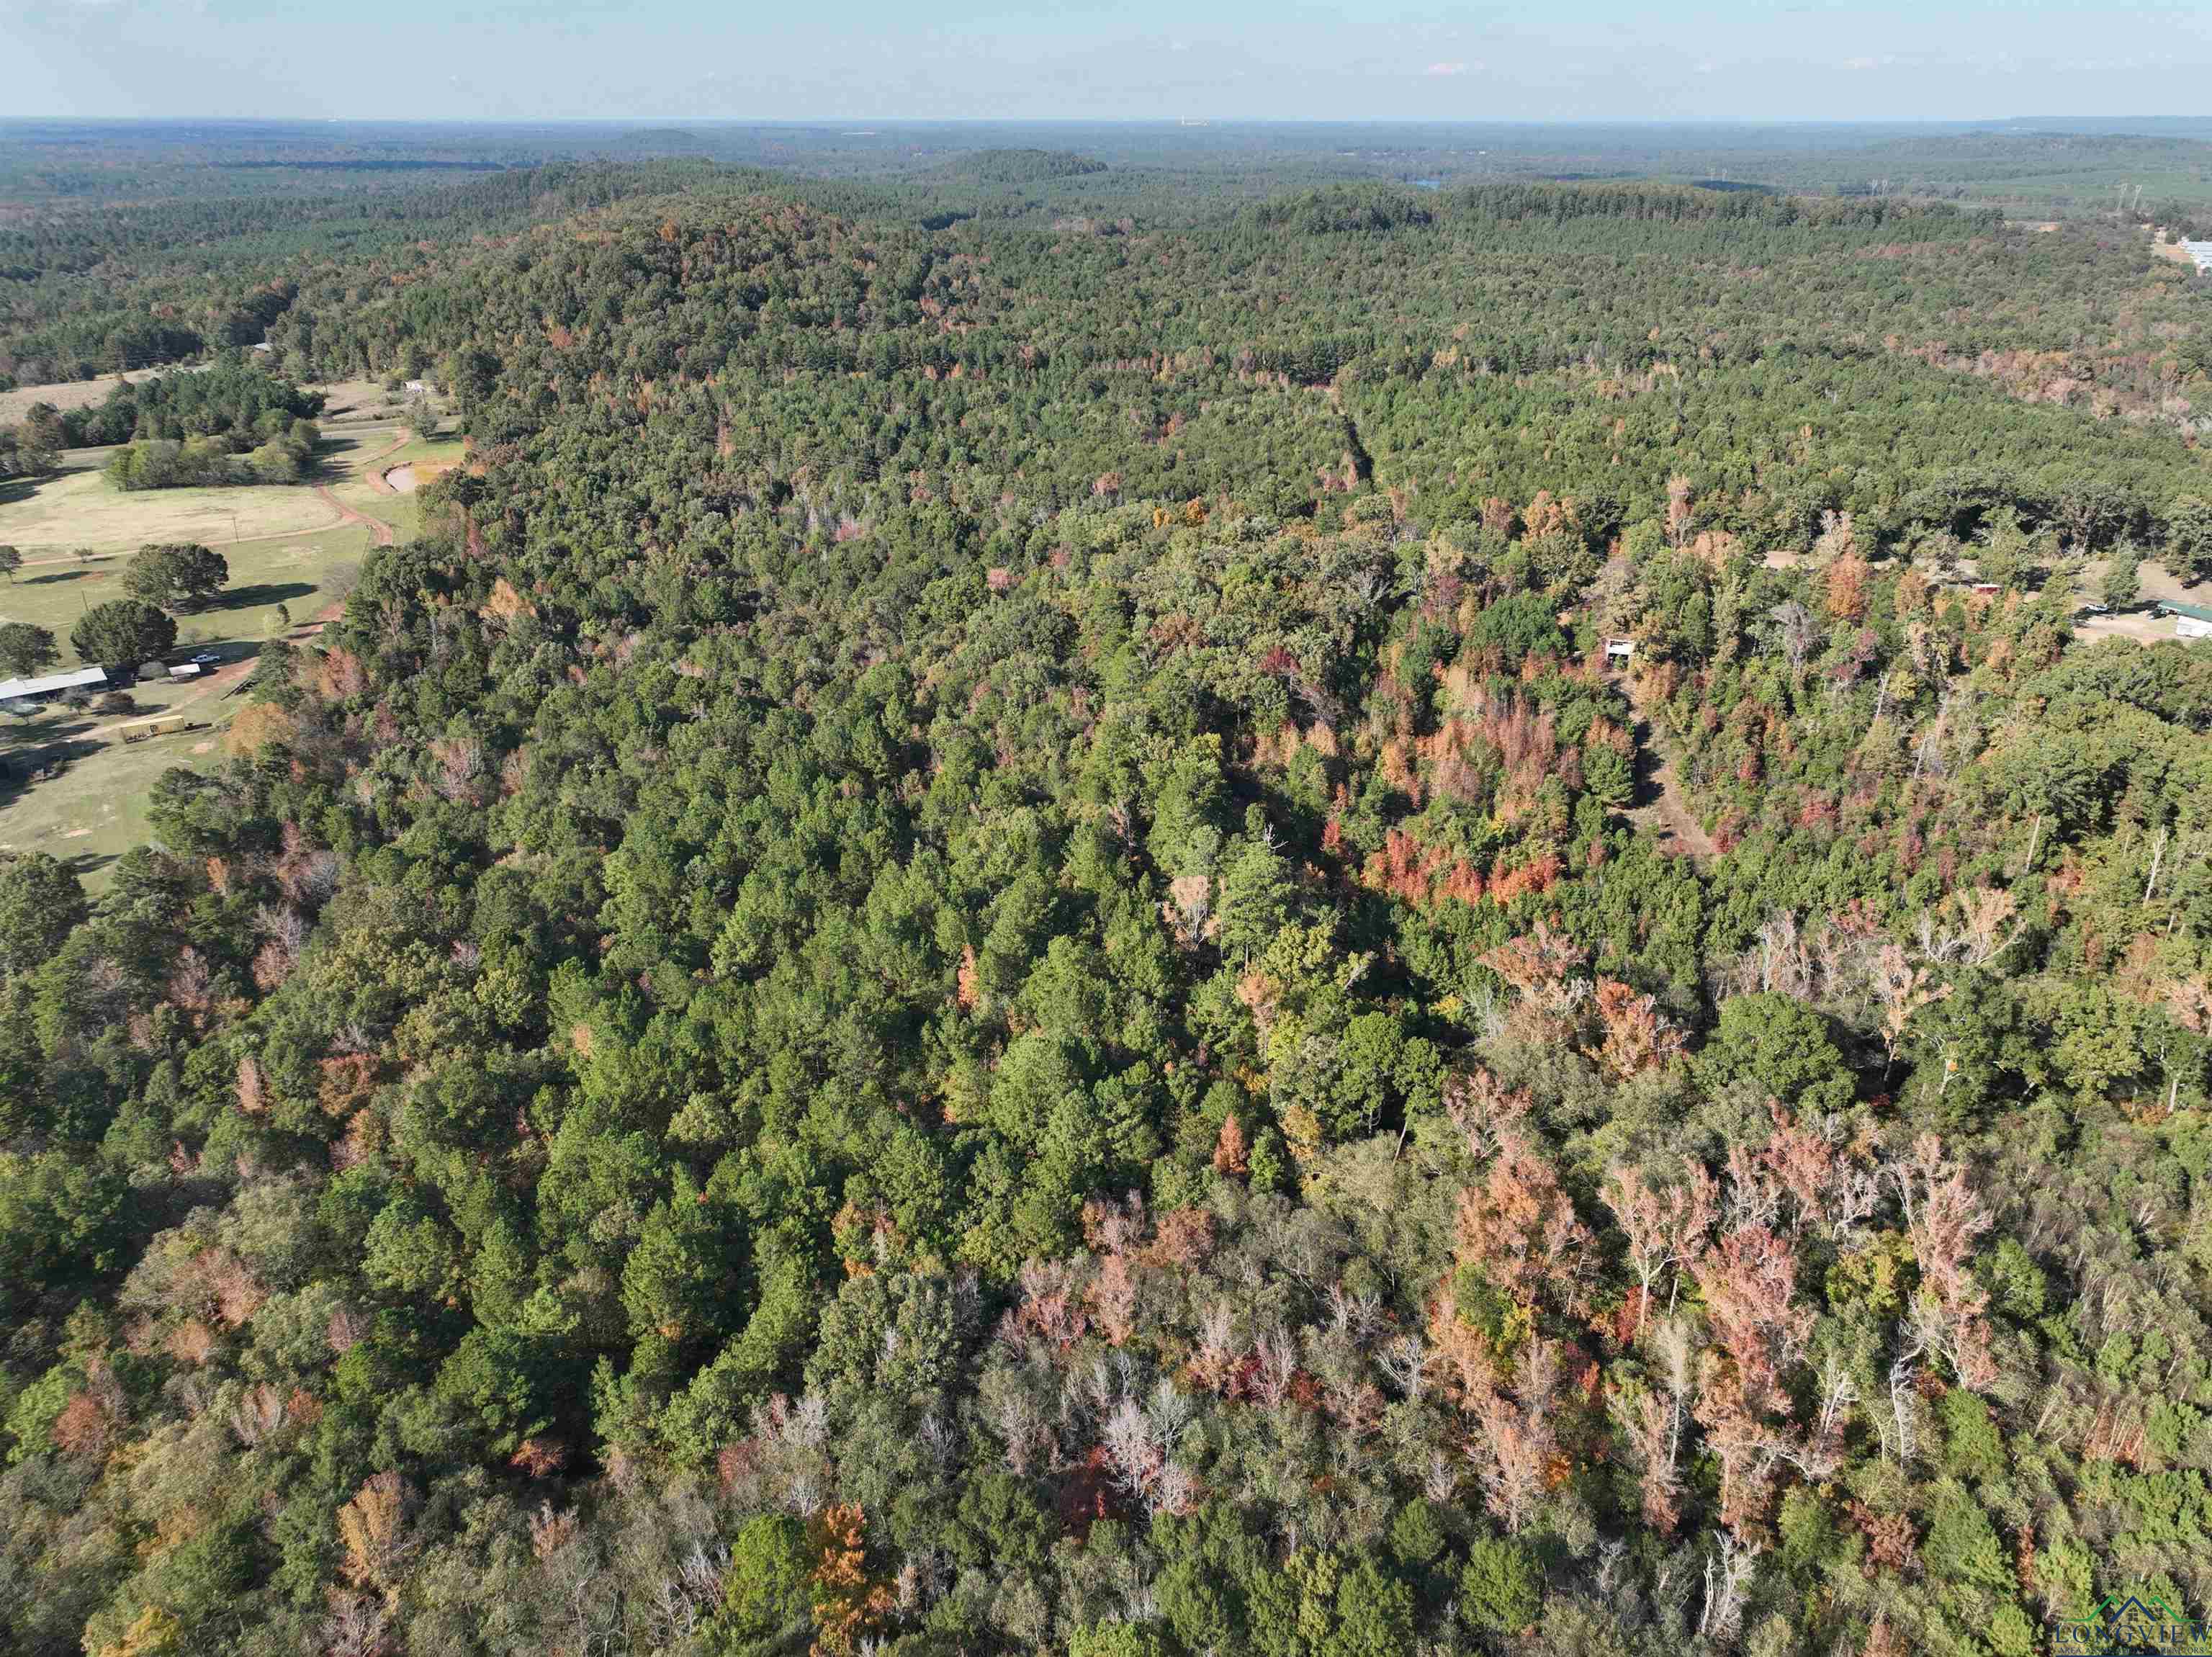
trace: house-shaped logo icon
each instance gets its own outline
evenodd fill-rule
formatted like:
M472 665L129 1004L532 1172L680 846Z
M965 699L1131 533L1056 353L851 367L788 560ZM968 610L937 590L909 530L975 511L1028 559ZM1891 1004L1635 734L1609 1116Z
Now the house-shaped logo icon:
M2204 1622L2187 1620L2157 1594L2110 1594L2086 1613L2057 1626L2055 1648L2059 1651L2086 1652L2141 1651L2181 1654L2212 1653L2212 1631Z

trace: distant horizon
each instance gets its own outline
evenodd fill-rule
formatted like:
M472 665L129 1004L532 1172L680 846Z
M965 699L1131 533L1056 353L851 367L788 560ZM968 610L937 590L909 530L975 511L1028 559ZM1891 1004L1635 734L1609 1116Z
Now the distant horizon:
M516 127L568 126L764 127L812 128L863 121L898 127L1170 127L1212 125L1250 127L1493 127L1626 129L1797 128L2114 125L2114 136L2128 136L2121 128L2171 123L2200 125L2212 131L2212 116L2179 113L1827 117L1783 119L1746 117L1559 118L1215 116L1199 113L1179 117L922 116L829 114L814 116L577 115L482 117L428 114L405 117L332 116L309 114L229 115L178 113L163 115L70 114L0 114L0 127L52 123L155 125L179 125Z
M505 124L709 120L799 125L843 121L1463 121L1742 124L1993 121L2023 118L1986 112L2069 107L2195 108L2212 78L2212 15L2181 0L2137 0L2121 20L2092 0L1973 0L1944 9L1901 3L1777 9L1747 0L1715 0L1692 15L1605 0L1571 8L1507 1L1476 10L1339 0L1061 0L1048 9L955 0L923 14L889 0L757 15L693 0L500 0L464 9L422 0L386 0L372 21L260 0L0 0L0 55L10 64L9 100L52 119L465 120ZM388 64L371 54L380 41L396 44Z

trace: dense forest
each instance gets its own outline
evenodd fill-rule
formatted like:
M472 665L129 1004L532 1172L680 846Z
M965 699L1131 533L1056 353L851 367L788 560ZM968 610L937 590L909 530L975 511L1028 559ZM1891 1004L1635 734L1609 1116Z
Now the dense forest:
M2130 1648L2102 1605L2212 1615L2212 661L2206 645L2077 639L2075 583L2092 565L2212 574L2212 314L2203 283L2118 235L2033 235L1976 209L1635 184L1340 185L1142 215L947 213L939 184L820 185L646 166L543 194L501 173L498 233L460 219L303 259L262 325L274 362L165 376L78 417L77 437L231 442L312 413L295 381L428 375L459 410L470 448L316 640L264 646L220 771L166 776L143 845L94 899L50 856L0 866L0 1643L24 1654L1066 1653L1075 1657L1501 1653L1994 1654ZM1064 153L1014 147L968 164L993 188L1097 187Z
M2150 224L2212 237L2212 120L1854 124L1778 128L1738 124L1533 126L1523 124L890 124L862 129L715 122L682 125L0 121L0 390L205 358L264 341L303 288L343 280L356 299L376 284L419 283L450 250L506 238L617 200L696 187L799 189L808 202L844 216L941 228L960 221L1183 228L1216 218L1224 204L1256 204L1316 188L1414 186L1433 192L1576 181L1709 185L1715 191L1827 201L1947 202L2017 220L2065 219L2131 246Z

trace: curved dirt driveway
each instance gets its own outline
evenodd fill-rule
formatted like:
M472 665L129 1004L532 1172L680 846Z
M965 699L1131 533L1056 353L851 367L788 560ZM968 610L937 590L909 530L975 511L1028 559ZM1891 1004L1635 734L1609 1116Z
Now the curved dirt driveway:
M394 543L394 531L390 524L352 509L338 500L327 485L316 485L314 493L338 514L342 523L357 523L369 527L374 545L380 547L391 547Z
M396 539L392 525L343 504L327 485L315 485L316 496L340 515L341 522L362 524L369 528L376 547L391 547ZM366 458L357 476L365 478L373 490L387 494L397 494L386 479L380 462L406 446L411 436L403 430L381 452Z

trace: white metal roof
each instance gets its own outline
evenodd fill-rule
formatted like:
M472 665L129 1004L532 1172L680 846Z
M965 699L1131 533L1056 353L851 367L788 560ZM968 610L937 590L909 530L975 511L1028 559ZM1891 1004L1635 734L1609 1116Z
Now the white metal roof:
M0 682L0 701L49 693L67 689L104 684L107 678L103 667L91 667L68 673L27 679L9 679Z

